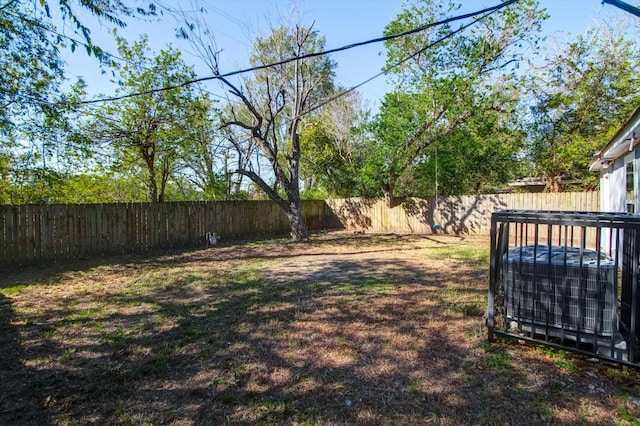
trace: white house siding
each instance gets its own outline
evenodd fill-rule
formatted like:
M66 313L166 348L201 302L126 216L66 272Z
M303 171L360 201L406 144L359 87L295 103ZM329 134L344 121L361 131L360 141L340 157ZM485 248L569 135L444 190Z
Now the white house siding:
M601 198L601 211L608 212L627 212L626 187L626 169L625 164L633 161L634 167L634 201L636 214L640 212L640 151L635 150L624 157L619 158L609 167L601 170L600 178Z
M609 167L609 168L601 170L600 175L600 205L601 211L605 212L609 212L614 211L612 205L611 198L612 200L612 194L617 186L612 184L612 176L614 175L613 171L614 167Z
M634 149L634 151L630 152L627 156L627 162L633 162L634 166L634 193L633 200L634 206L633 213L640 213L640 152L638 149Z
M610 167L602 170L601 177L601 210L605 212L626 212L626 179L625 168L623 159L617 159Z
M606 212L627 212L626 186L626 171L625 164L632 162L634 166L634 192L633 201L634 213L640 214L640 107L633 114L628 122L616 133L607 146L595 155L590 165L589 170L600 173L601 197L600 201L601 211ZM606 249L614 252L617 245L607 232L603 232L603 244Z
M640 212L640 151L636 149L625 156L617 159L607 168L601 170L600 179L600 185L601 191L600 195L601 211L606 212L627 212L626 187L626 171L625 164L633 161L634 167L634 195L635 213ZM603 232L601 242L604 249L613 255L616 250L615 236L607 232Z

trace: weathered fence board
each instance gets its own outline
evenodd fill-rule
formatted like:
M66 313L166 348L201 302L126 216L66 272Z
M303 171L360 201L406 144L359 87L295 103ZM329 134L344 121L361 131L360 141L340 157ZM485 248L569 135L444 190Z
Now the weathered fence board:
M491 215L494 211L506 209L537 210L599 211L599 192L584 192L582 193L528 193L458 196L435 199L408 198L399 200L393 208L387 208L383 199L364 199L356 198L327 200L328 205L346 229L357 230L367 230L375 232L402 232L431 233L440 227L444 232L457 233L489 234Z
M9 255L13 258L19 258L19 248L20 246L18 236L18 229L19 231L18 222L18 207L13 206L6 211L6 234L5 232L7 244L6 248Z
M288 220L277 204L269 201L191 202L67 205L0 205L0 266L59 261L80 258L90 258L112 254L140 253L155 249L164 249L188 247L205 247L205 233L215 232L225 240L287 233L289 229ZM302 202L303 214L309 229L341 228L379 232L404 232L431 233L438 223L446 233L489 233L492 211L504 209L599 211L599 194L595 192L554 194L507 194L453 197L436 199L407 198L392 208L387 208L383 200L351 199Z
M286 233L289 229L286 216L275 203L268 201L229 201L225 202L196 202L64 205L0 205L0 266L32 264L82 258L91 258L111 254L139 253L155 249L163 249L205 246L205 233L214 232L226 239L246 238ZM325 201L304 201L304 217L316 227L322 224L327 208Z

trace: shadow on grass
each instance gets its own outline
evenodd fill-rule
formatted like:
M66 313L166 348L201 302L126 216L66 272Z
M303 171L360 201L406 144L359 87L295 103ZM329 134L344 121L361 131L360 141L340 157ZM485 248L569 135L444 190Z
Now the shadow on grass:
M22 313L19 326L8 326L7 344L15 346L15 357L5 360L7 372L28 363L34 366L0 383L4 407L44 407L46 415L16 419L5 417L5 424L38 424L76 422L82 424L163 424L180 423L207 424L412 424L429 422L457 424L517 423L524 418L541 423L553 421L552 409L563 402L540 402L540 396L562 391L545 382L538 387L518 386L527 380L521 366L499 344L489 351L478 345L484 338L472 330L482 329L482 304L486 296L485 283L471 280L469 268L447 256L427 268L406 257L403 245L383 250L375 244L410 243L418 237L371 237L367 240L346 238L311 244L320 259L346 246L370 242L371 258L345 259L343 253L313 264L308 253L277 253L274 247L246 244L208 253L209 261L199 252L148 261L138 266L151 274L144 283L131 279L121 288L87 294L40 311ZM209 267L226 259L234 262L224 269ZM525 362L538 363L542 369L546 363L524 357ZM388 252L400 253L392 257L378 256ZM104 286L116 285L105 278ZM15 388L20 379L26 386ZM17 345L21 335L24 349ZM480 306L475 311L463 306Z
M0 294L0 346L1 350L0 361L0 381L1 385L0 402L0 424L49 424L49 416L43 405L43 399L29 390L45 378L39 375L23 364L23 355L20 344L20 337L17 327L12 324L15 316L13 304L10 299Z
M23 287L37 285L45 285L58 281L67 273L84 272L103 266L121 266L125 268L130 266L149 265L161 266L199 261L211 262L211 252L216 252L215 259L221 261L250 259L255 260L271 258L285 258L289 256L286 251L265 249L265 245L274 244L286 247L306 246L311 247L322 247L326 242L320 239L331 231L312 232L312 239L307 243L292 242L285 236L266 237L259 240L244 240L224 241L212 248L203 247L198 248L163 250L156 250L148 253L119 255L107 255L98 259L83 259L59 261L59 263L24 266L4 267L2 276L0 276L0 289L9 289L14 288L18 290ZM403 237L393 234L344 235L339 232L333 232L339 237L332 237L332 243L356 249L364 245L368 246L373 245L382 246ZM315 253L312 255L322 255L322 253Z

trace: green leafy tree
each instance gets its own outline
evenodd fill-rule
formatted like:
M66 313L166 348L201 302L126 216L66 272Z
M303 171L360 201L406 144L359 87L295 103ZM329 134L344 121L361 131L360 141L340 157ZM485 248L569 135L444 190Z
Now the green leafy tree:
M111 64L111 57L92 41L90 29L79 19L79 11L85 10L104 23L120 27L124 26L124 18L136 15L154 13L153 4L145 8L129 7L119 0L89 1L73 3L66 0L48 1L6 0L0 4L0 180L0 202L48 202L59 199L59 186L68 174L64 169L70 158L82 155L82 150L71 149L73 141L68 136L75 111L74 103L77 99L75 88L70 94L60 90L65 79L64 64L60 58L60 50L68 48L74 52L79 45L90 56L94 56L103 64ZM60 30L53 25L54 19L63 23L65 30Z
M531 108L526 116L528 121L524 128L528 133L529 152L535 174L545 179L548 191L561 191L560 177L568 177L583 180L583 188L592 189L597 188L597 179L588 172L588 165L594 153L603 147L637 107L640 101L638 86L640 79L640 63L637 53L640 48L635 40L625 37L626 30L602 23L578 36L562 50L549 58L541 69L529 82Z
M32 113L24 115L14 130L0 145L0 154L4 184L0 189L0 202L17 204L59 202L59 189L65 178L84 158L85 153L81 145L77 145L76 126L79 111L73 105L80 97L84 97L84 91L81 84L74 84L69 91L61 96L61 105L47 110L46 113Z
M401 196L444 196L468 194L490 193L502 187L518 175L520 164L518 155L522 150L525 134L512 128L503 128L485 116L479 122L473 121L467 122L465 126L457 128L448 135L427 148L398 182L397 193Z
M44 13L31 7L30 2L25 4L15 1L4 4L0 10L0 88L0 131L5 138L14 137L22 121L20 117L32 114L45 112L48 105L55 101L55 95L62 80L62 64L58 56L57 46L53 45L48 32L52 29L51 25L26 16L33 12L37 18Z
M288 63L255 71L252 78L245 79L240 87L225 79L221 79L242 106L230 105L230 117L224 123L239 158L239 167L235 172L247 177L283 209L289 220L292 240L306 240L308 236L301 209L300 178L300 168L302 153L300 138L303 122L310 119L307 114L332 92L334 63L326 56L298 59ZM283 26L274 27L267 37L258 37L254 44L254 52L250 59L253 66L269 64L292 58L298 58L308 53L321 52L324 48L325 40L310 28L299 25L295 27ZM260 161L268 163L268 171L262 171ZM259 154L258 162L241 160L254 158Z
M130 45L123 38L118 38L119 53L127 62L117 69L119 88L115 91L119 94L139 94L102 105L93 113L94 117L87 129L87 137L107 147L113 158L112 167L121 171L134 171L146 183L148 199L154 202L164 202L168 183L183 166L184 152L191 148L192 129L188 126L194 119L189 113L199 110L189 86L178 87L167 90L153 90L159 88L174 87L192 79L194 75L193 69L182 62L180 52L172 48L162 50L153 58L147 44L147 39L144 35L140 40Z
M46 135L53 132L47 127L55 124L66 107L61 102L60 85L63 80L62 64L58 56L58 49L51 37L52 25L43 18L46 12L35 7L32 2L9 1L0 6L0 162L3 166L3 183L0 201L13 203L20 202L43 202L50 198L52 188L59 176L47 167L46 161L52 146Z
M228 184L228 175L225 164L228 149L224 133L219 130L221 117L221 111L215 108L213 103L204 92L190 104L185 118L189 121L185 122L188 133L188 149L182 149L182 159L186 168L191 172L183 176L187 177L180 186L184 188L192 186L198 188L199 192L198 198L213 199L227 198L229 194Z
M107 171L102 171L99 173L76 173L65 176L58 192L58 198L54 202L75 204L86 203L110 203L141 202L146 201L147 197L146 188L138 182L135 176L127 176Z
M375 153L369 161L369 172L379 183L388 205L392 205L397 184L424 154L427 147L451 134L471 121L483 120L483 116L499 127L508 126L519 95L518 77L515 71L523 45L536 46L540 21L545 17L533 0L518 2L484 17L462 31L455 33L449 24L387 42L387 70L396 86L396 91L387 95L372 126L375 143ZM396 34L422 25L426 22L435 22L454 14L459 6L452 2L445 4L437 0L425 0L406 3L402 12L385 28L385 34ZM499 114L501 119L494 119L495 114Z
M92 41L90 29L79 18L77 9L85 9L100 20L119 27L125 26L123 18L141 14L146 15L154 13L156 8L153 4L145 8L128 6L119 0L89 1L78 2L78 8L66 0L53 2L45 0L32 1L20 0L5 0L0 6L0 88L0 135L8 136L17 131L25 115L52 113L65 105L61 98L60 86L64 79L64 65L59 56L60 49L69 48L73 51L80 45L89 56L94 56L104 64L112 64L112 58ZM53 23L54 16L59 18L65 24L70 24L73 31L69 34L58 30Z
M349 92L325 106L312 122L305 126L300 136L301 148L305 154L301 159L300 172L305 186L305 195L311 198L320 198L328 196L350 197L368 195L374 192L367 187L362 177L361 169L367 156L367 142L361 129L366 121L367 112L363 110L362 102L359 95L355 92ZM336 93L344 93L344 88L337 88Z
M0 204L10 204L9 192L11 187L11 182L10 177L11 175L9 166L10 156L0 152Z

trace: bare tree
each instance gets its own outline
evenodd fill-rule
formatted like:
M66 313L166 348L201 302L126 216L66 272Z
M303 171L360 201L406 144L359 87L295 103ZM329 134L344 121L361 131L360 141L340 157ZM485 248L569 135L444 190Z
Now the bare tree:
M302 58L305 54L321 52L325 41L312 29L297 25L293 28L282 25L273 29L267 37L258 37L254 44L254 53L251 58L252 66L259 67L284 61L290 58L297 58L290 62L258 69L252 77L245 78L240 85L235 85L227 79L221 78L232 94L242 102L240 107L230 106L231 117L225 122L224 127L239 130L248 137L239 139L231 138L240 156L246 158L257 148L270 164L269 173L258 174L251 168L251 162L235 171L251 179L266 195L283 209L289 220L292 240L307 240L307 232L301 210L299 172L301 156L299 133L307 112L328 95L332 89L333 63L326 57Z
M236 81L223 77L219 71L219 53L213 33L201 16L191 21L184 15L185 26L180 29L181 35L190 40L195 52L218 78L229 94L228 104L224 111L229 116L222 119L222 129L226 129L228 139L233 147L236 170L231 172L248 178L283 209L289 220L292 240L306 240L308 236L301 209L299 168L302 155L299 136L301 128L308 118L308 112L316 109L332 92L335 63L324 55L305 57L312 53L321 53L324 49L325 40L310 26L286 23L274 25L266 36L254 36L250 63L255 69L252 74ZM270 167L259 167L266 162Z

